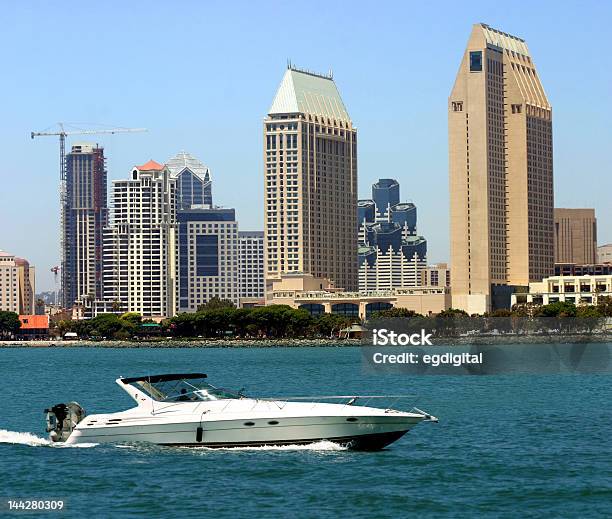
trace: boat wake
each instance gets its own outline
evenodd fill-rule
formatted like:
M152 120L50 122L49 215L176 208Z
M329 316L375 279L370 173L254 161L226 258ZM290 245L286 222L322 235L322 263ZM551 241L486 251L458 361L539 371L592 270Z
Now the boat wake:
M61 443L55 443L48 440L27 432L19 432L0 429L0 443L25 445L32 446L43 446L61 448L77 447L82 448L93 447L99 444L94 443L87 443L72 445L68 445Z

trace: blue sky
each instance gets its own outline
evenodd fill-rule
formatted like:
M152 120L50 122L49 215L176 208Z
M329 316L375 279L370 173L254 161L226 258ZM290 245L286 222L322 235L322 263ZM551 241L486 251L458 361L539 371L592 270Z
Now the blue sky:
M609 48L610 2L418 2L328 1L302 2L266 1L214 2L4 2L1 41L3 72L0 87L0 137L2 189L0 193L0 248L29 259L37 268L37 290L53 288L49 268L58 263L58 143L56 138L29 139L29 131L44 129L59 121L149 128L149 133L98 137L94 139L107 149L109 179L125 178L131 166L152 159L163 162L184 148L212 168L214 203L235 208L243 230L263 229L262 123L289 59L298 66L320 71L331 69L360 137L358 152L360 195L367 198L372 182L383 176L400 180L402 198L418 204L420 233L428 239L430 263L448 259L447 121L446 102L473 22L483 22L526 39L554 110L555 205L559 207L595 207L599 223L599 243L612 242L611 166L612 70Z

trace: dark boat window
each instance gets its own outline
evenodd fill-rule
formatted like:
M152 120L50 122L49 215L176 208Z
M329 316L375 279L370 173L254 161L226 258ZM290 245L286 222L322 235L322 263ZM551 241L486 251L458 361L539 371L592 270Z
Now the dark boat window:
M244 425L247 426L252 426L256 424L253 422L245 422Z
M354 422L358 421L358 418L354 417L350 417L345 420L349 422Z
M268 424L271 425L275 425L279 424L279 422L275 420L271 421L269 421Z
M138 389L144 392L148 396L157 401L174 402L191 402L212 401L230 399L239 399L244 396L238 392L216 387L210 384L205 381L206 374L194 374L170 375L155 375L148 377L130 378L124 379L124 383L132 384Z

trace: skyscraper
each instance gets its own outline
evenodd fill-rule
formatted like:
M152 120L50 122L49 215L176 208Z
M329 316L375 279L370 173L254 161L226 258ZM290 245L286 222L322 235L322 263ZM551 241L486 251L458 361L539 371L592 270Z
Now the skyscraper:
M372 186L372 200L359 200L358 207L359 230L358 234L359 246L358 253L359 275L359 289L363 291L378 290L386 290L420 286L422 274L427 265L427 242L423 236L417 236L417 209L413 203L400 203L400 185L395 179L381 179Z
M264 235L263 231L238 231L239 257L239 277L241 305L246 300L262 300L265 296L264 267Z
M283 275L301 273L329 279L338 287L353 290L358 286L356 221L357 215L357 134L331 75L322 75L304 71L288 66L264 123L264 158L266 270L266 282L268 286Z
M108 222L107 193L107 174L105 166L104 149L90 143L76 143L66 157L66 185L63 229L62 290L64 307L71 307L75 301L85 298L98 299L102 297L102 253L103 231Z
M115 304L124 311L137 312L146 317L168 317L174 315L175 305L175 279L176 181L172 179L168 168L152 160L131 170L130 179L113 181L111 223L104 231L104 301Z
M400 199L400 186L396 179L379 179L372 187L372 198L377 210L377 219L386 219L390 212L391 208L398 204Z
M450 230L451 254L451 283L454 307L463 309L470 313L481 313L495 307L508 306L511 286L527 286L530 281L540 280L553 272L553 199L552 110L539 78L531 55L524 40L481 24L473 27L448 103L449 123Z
M177 213L178 240L177 259L177 292L178 312L196 312L199 306L206 303L215 297L225 300L229 300L238 306L239 300L238 258L238 226L234 209L212 208L201 208L183 209Z
M197 159L183 150L165 164L176 181L176 194L177 210L188 209L194 206L212 205L212 179L210 170L207 166Z
M554 208L554 225L555 263L593 264L597 262L597 226L594 209L576 209Z

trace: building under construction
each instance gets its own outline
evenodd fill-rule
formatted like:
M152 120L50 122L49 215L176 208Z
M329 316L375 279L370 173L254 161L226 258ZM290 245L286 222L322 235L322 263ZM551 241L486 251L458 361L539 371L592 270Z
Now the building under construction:
M103 229L108 223L107 188L107 173L105 165L104 149L90 143L78 143L72 146L72 151L66 155L66 176L63 215L63 235L62 282L63 306L69 309L77 300L102 298L102 253Z

